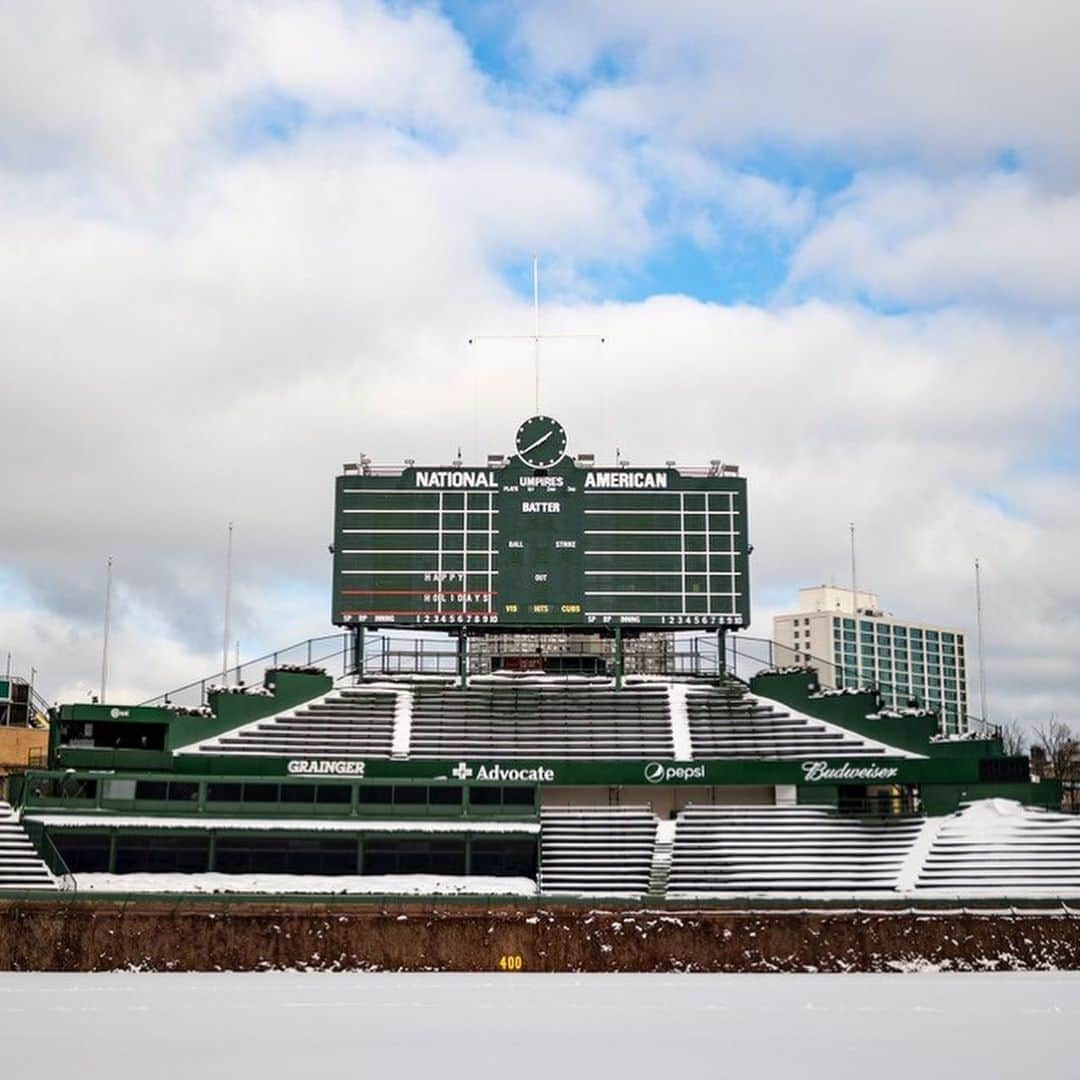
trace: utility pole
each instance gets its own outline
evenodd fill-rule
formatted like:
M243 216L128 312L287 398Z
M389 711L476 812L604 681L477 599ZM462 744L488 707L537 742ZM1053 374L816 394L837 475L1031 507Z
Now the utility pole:
M106 567L106 588L105 597L101 675L100 701L103 705L106 700L108 669L108 657L111 615L111 597L113 556L108 556Z

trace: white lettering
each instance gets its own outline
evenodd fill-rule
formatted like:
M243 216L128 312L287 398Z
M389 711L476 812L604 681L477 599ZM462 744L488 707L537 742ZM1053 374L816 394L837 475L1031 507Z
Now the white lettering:
M584 487L589 488L612 489L668 489L668 474L664 472L640 472L619 470L621 471L609 471L589 472L586 476Z
M565 486L564 478L560 476L522 476L519 481L521 487L531 491L539 488L550 491L557 490Z
M874 765L864 765L854 766L847 762L837 766L830 766L824 761L807 761L802 764L805 782L864 780L889 780L895 778L899 771L898 767L893 767Z
M559 513L561 507L559 502L526 501L522 503L522 509L523 513Z
M545 767L525 768L507 768L500 764L495 764L490 766L478 766L475 776L476 781L499 782L519 782L550 783L555 780L555 769ZM459 768L464 769L469 767L464 763L460 763Z
M352 776L363 779L365 772L365 762L361 761L327 760L315 759L293 759L288 762L287 770L290 775L327 775Z
M418 470L415 474L415 485L419 488L487 488L494 489L498 486L493 472L453 470L432 471L428 470Z
M651 762L644 767L644 779L650 783L700 781L704 781L706 773L704 764L696 765L672 765L666 766L660 762Z

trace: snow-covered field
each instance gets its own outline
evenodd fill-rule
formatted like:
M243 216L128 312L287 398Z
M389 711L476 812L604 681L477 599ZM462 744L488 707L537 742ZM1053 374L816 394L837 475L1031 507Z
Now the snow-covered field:
M939 1076L1001 1078L1036 1075L1045 1080L1078 1076L1075 1041L1080 1019L1080 974L904 975L426 975L366 974L80 975L0 973L0 1037L6 1074L121 1080L351 1076L541 1078L559 1080L581 1077L728 1077L931 1080Z

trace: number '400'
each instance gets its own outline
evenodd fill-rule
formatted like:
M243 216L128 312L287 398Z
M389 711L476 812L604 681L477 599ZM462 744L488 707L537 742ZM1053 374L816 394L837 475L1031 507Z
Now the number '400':
M523 959L521 955L517 954L511 955L503 955L499 957L498 966L499 970L506 971L521 971L523 968Z

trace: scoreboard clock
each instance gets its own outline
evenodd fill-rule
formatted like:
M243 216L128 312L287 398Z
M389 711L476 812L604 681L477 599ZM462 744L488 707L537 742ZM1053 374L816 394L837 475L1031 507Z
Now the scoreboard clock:
M565 455L567 442L565 430L559 422L553 418L541 415L532 417L523 422L517 431L516 440L516 450L518 458L526 465L536 469L547 469L561 461Z
M333 620L338 625L460 627L478 630L636 627L659 629L742 627L749 624L749 594L746 480L715 469L601 467L576 461L567 454L567 432L554 417L539 415L526 419L516 430L513 455L498 465L349 470L338 479L335 510Z

